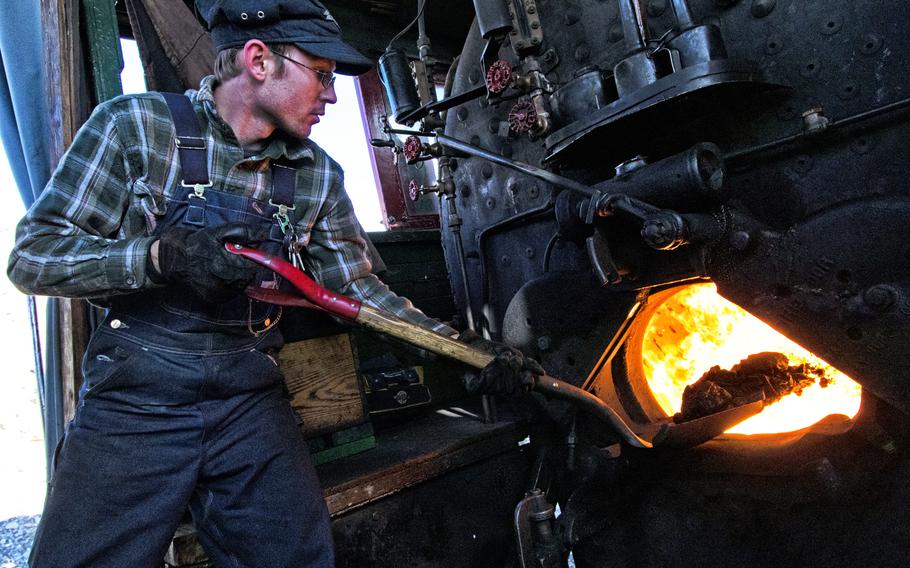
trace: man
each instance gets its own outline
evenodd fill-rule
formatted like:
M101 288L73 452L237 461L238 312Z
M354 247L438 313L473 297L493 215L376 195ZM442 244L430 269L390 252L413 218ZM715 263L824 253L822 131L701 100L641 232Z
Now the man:
M85 385L59 455L30 560L31 566L158 566L183 512L189 507L203 545L217 566L332 566L333 553L328 515L316 476L283 389L274 354L281 346L281 308L249 299L242 292L248 286L279 287L275 275L223 250L226 240L248 244L287 257L298 256L322 284L437 331L454 336L455 330L424 315L373 276L360 229L344 189L342 169L307 137L329 104L335 103L334 72L356 75L369 69L371 62L341 40L340 30L328 11L316 1L197 0L197 7L219 51L215 74L185 96L153 93L121 97L100 105L81 129L45 191L20 224L9 266L10 280L27 293L92 299L110 310L88 345L83 365ZM513 391L531 366L516 353L507 351L481 374L475 391Z

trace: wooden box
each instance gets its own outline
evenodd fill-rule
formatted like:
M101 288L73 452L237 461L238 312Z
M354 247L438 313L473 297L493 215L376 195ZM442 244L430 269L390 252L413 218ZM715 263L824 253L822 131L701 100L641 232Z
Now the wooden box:
M292 405L301 421L304 435L309 438L326 434L361 424L367 420L363 391L357 372L356 356L349 333L303 340L286 344L279 354L280 365L285 377L285 382L292 396Z

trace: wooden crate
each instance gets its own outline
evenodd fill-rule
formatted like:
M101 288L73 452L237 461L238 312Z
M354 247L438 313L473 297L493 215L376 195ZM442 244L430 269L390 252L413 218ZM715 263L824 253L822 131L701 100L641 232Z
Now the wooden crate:
M335 335L288 343L279 354L280 365L284 374L286 384L292 396L292 405L302 421L302 427L305 437L315 437L361 424L367 420L362 389L357 372L356 357L349 333Z

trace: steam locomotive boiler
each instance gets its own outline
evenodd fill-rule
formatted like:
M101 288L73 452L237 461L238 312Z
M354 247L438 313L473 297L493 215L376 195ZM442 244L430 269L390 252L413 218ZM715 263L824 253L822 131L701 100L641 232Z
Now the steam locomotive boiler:
M657 311L682 309L673 301L684 291L713 282L718 293L862 385L861 407L849 416L832 416L794 432L748 436L726 435L693 449L674 451L636 449L578 407L535 394L532 442L538 452L529 494L516 510L518 554L521 566L563 566L570 551L577 566L771 565L902 565L910 545L910 467L905 446L910 406L910 246L908 176L908 36L910 5L896 0L474 0L476 17L439 100L416 97L392 50L379 62L396 120L414 128L403 150L409 161L438 158L438 182L432 187L411 184L412 199L438 192L446 262L464 323L533 355L553 374L602 399L638 432L654 431L675 413L658 403L645 353L674 335L681 341L700 326L673 316L665 328L648 331Z

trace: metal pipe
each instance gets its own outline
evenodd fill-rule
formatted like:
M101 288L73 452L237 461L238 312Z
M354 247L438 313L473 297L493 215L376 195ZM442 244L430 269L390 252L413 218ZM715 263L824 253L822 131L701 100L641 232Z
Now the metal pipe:
M626 51L629 52L639 51L645 48L645 39L644 30L639 15L640 6L636 0L619 0L619 5L620 17Z
M474 5L476 18L480 34L482 38L487 39L494 36L506 34L512 27L512 21L506 0L474 0Z
M425 64L428 58L430 47L430 41L426 33L426 20L424 11L420 11L418 18L418 36L417 45L419 57Z
M774 150L791 143L815 136L816 132L800 132L795 134L726 154L724 160L730 162L739 160L757 154ZM837 128L843 128L867 119L871 119L883 114L902 109L910 105L910 97L903 99L838 120L832 120L822 132L829 132Z
M469 155L482 158L497 164L532 176L547 182L582 194L588 197L596 196L596 191L585 185L570 179L531 165L506 158L500 155L445 135L435 133L430 135L435 136L438 142L442 145Z
M46 401L45 386L44 369L39 327L36 301L34 296L28 295L27 300L32 337L34 360L40 408L43 417L46 413Z
M672 0L671 4L677 20L677 25L679 29L687 29L695 26L687 0Z
M451 170L451 158L447 156L440 157L438 168L439 172L438 183L441 190L439 196L445 196L448 209L446 220L447 226L452 233L456 254L456 262L462 284L462 289L465 299L467 326L471 330L476 331L473 309L468 281L464 249L460 231L462 222L458 214L455 199L455 186ZM490 424L496 422L495 402L487 395L481 396L484 423Z
M590 393L563 381L547 376L536 377L533 390L550 397L568 401L592 414L604 422L629 446L642 449L649 449L653 447L651 443L636 435L618 414L604 402Z

